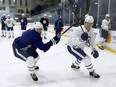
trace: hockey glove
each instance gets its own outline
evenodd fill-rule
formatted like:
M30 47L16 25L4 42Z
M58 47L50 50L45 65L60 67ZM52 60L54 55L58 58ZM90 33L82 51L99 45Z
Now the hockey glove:
M56 44L60 41L60 37L56 36L55 37L54 36L52 40L51 38L51 40L54 46Z
M99 54L97 50L93 50L93 52L91 52L91 54L94 58L98 58L99 56Z
M84 41L88 39L88 35L85 31L83 34L82 32L81 39Z

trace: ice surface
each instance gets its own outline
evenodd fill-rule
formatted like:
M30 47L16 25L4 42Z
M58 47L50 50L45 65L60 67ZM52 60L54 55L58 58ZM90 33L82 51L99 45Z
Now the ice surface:
M100 54L99 58L97 59L92 58L92 62L96 72L101 75L101 78L100 79L96 79L92 77L89 76L88 72L84 66L83 62L80 66L81 68L78 70L74 70L70 68L70 67L72 63L75 59L72 55L68 53L66 44L68 38L66 37L62 37L61 40L58 45L52 46L49 51L45 52L45 53L39 50L37 50L40 56L40 59L37 64L40 68L40 70L36 72L39 78L39 81L37 82L32 81L32 80L30 77L28 70L26 66L26 63L14 57L12 50L12 43L14 39L12 37L11 39L7 38L1 38L0 36L0 87L115 87L116 85L116 54L114 54L110 52L105 50L103 51L98 49L98 50ZM19 36L21 34L20 27L21 26L16 25L15 28L15 37ZM47 35L48 40L44 40L44 42L47 42L55 35L48 32ZM90 54L91 52L90 48L85 48L85 51L92 57ZM49 27L52 28L54 27Z

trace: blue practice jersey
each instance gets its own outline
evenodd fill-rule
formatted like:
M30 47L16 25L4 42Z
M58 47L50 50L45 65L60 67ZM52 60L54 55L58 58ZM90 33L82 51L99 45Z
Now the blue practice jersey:
M20 20L19 20L22 26L27 25L28 21L27 22L27 18L23 17L21 17Z
M40 34L38 33L33 29L34 30L30 29L26 31L22 34L23 35L19 37L14 40L13 45L15 48L19 49L28 50L26 49L31 49L32 53L33 52L38 48L41 50L45 51L44 52L48 50L49 50L49 48L54 44L50 41L46 43L43 43L42 40L42 38Z
M57 19L55 22L55 27L57 31L61 31L63 27L63 23L62 19Z

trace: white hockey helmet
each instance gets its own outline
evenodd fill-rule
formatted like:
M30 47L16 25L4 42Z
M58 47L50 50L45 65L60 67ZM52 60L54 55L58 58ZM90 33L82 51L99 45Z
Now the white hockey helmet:
M22 16L25 16L25 14L22 14Z
M89 14L87 14L86 13L85 18L89 16Z
M43 29L43 25L39 22L34 22L33 27L33 28L38 29Z
M44 14L44 17L48 16L46 15L48 14Z
M6 16L6 14L3 14L3 16Z
M85 22L90 23L94 23L94 19L93 16L88 16L85 18Z
M110 15L108 14L105 15L106 17L110 17Z
M7 16L10 17L9 13Z

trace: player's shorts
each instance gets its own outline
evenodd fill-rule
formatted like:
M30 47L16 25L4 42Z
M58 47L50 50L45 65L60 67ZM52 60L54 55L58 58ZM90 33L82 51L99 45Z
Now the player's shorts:
M10 31L10 30L13 31L14 30L13 27L7 27L7 30Z
M101 29L101 37L105 38L106 39L108 35L108 31L107 31L103 29Z
M69 46L67 46L67 48L70 54L71 53L75 58L76 56L76 59L81 61L83 58L86 58L84 57L88 55L80 48L77 49Z
M21 30L26 30L26 26L21 26Z
M32 57L37 58L39 56L37 52L36 51L32 52L32 50L30 48L26 50L18 49L14 47L14 44L13 47L13 52L15 56L16 57L24 61L26 61L26 59L30 56L34 56Z

